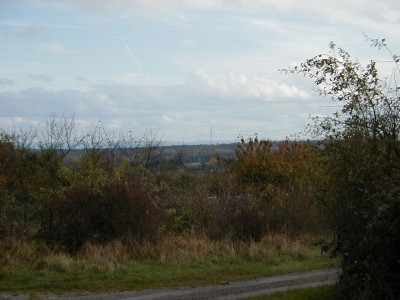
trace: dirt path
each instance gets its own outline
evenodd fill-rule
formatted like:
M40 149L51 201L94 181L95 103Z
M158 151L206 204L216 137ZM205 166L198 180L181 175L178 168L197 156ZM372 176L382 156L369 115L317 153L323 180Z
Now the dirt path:
M290 289L296 289L319 286L325 284L333 284L338 278L338 269L325 269L309 272L293 273L279 276L262 278L244 281L232 282L223 282L219 285L208 285L192 287L185 287L145 290L137 292L127 292L108 294L100 294L77 297L51 297L41 299L74 300L140 300L182 300L229 299L243 299L256 296L269 294ZM25 299L23 298L11 297L9 298L0 298L1 299Z

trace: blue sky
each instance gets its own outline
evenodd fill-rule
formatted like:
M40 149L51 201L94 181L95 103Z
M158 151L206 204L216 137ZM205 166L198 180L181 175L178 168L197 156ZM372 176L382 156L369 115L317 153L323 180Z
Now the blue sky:
M301 0L229 0L130 0L70 0L46 1L0 0L0 128L7 130L42 123L51 114L68 116L74 114L78 126L85 131L101 120L106 129L117 133L130 131L139 134L149 127L159 128L165 139L183 142L209 139L211 126L214 140L234 140L239 135L248 136L257 132L262 138L282 139L302 130L310 115L328 114L334 111L330 99L317 97L310 80L298 75L283 75L277 69L296 65L317 54L329 52L328 44L332 40L366 65L370 60L386 61L391 59L387 52L370 47L362 32L373 38L384 38L393 52L400 53L400 0L351 0L321 1ZM380 63L382 77L391 73L391 64Z

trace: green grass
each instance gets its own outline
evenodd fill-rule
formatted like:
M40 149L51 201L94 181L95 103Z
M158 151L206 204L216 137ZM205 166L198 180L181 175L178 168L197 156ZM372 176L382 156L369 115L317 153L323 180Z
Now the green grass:
M21 293L47 293L60 294L75 293L79 294L113 292L177 286L210 284L282 274L286 273L319 269L336 266L337 262L329 259L327 255L321 255L319 248L296 242L285 244L284 238L272 245L270 240L266 240L262 243L237 245L185 238L174 238L160 246L147 246L133 253L121 246L105 247L88 246L86 251L76 256L72 257L62 253L48 253L36 258L27 258L25 252L13 256L6 267L0 267L0 293L16 294Z
M324 285L319 287L299 290L292 290L284 292L280 292L269 295L252 298L248 298L247 300L335 300L335 293L336 285Z
M207 262L200 264L190 264L179 266L172 264L162 265L154 261L144 261L140 262L129 262L114 270L102 271L94 269L90 270L74 270L69 272L23 269L16 272L3 272L0 288L0 292L9 292L13 293L22 292L47 292L56 293L89 291L94 292L111 292L162 287L169 287L181 285L194 285L218 283L224 280L230 281L256 277L274 275L297 271L303 271L328 266L324 263L292 263L275 266L267 263L251 262L237 262L233 263L225 262Z

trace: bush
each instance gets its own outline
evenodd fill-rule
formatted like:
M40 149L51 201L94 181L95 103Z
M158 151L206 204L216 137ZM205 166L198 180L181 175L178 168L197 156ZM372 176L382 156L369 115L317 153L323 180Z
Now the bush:
M380 80L378 76L377 62L373 61L364 68L344 50L331 43L332 55L317 55L290 72L299 72L312 78L319 87L320 94L331 96L336 101L342 104L342 109L335 113L322 119L315 116L309 132L316 137L324 137L319 151L321 165L324 172L317 189L320 202L324 207L333 235L333 241L323 247L324 251L332 250L332 255L342 257L342 275L339 282L339 299L399 299L400 265L399 237L400 225L399 219L400 149L400 122L399 88L393 85L393 81ZM389 51L394 63L394 70L400 71L399 64L400 58ZM385 41L372 40L374 46L386 48Z
M157 206L153 203L141 186L135 182L114 182L104 186L99 190L75 187L67 192L64 199L59 201L57 209L58 215L58 219L52 238L54 242L59 243L67 248L69 252L76 252L86 242L98 243L102 244L107 243L116 238L134 238L140 240L154 238L160 225L160 213Z
M343 267L345 271L340 278L339 290L341 297L348 299L400 299L400 193L400 189L395 189L387 196L386 203L373 210L368 217L369 221L365 227L362 234L359 238L343 243L336 251L346 253L343 258Z

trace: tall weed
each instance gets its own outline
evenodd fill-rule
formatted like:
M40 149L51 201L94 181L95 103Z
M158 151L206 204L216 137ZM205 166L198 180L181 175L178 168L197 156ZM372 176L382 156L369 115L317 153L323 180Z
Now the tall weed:
M284 234L272 234L264 236L259 242L252 241L248 242L231 240L227 238L222 240L212 240L205 236L188 236L168 235L156 242L148 241L139 242L135 240L129 241L115 240L107 244L85 243L74 256L60 249L52 249L41 243L15 240L9 243L7 247L3 246L1 250L0 262L3 270L15 270L30 267L34 269L61 272L89 269L98 270L113 270L130 261L153 260L163 265L170 264L183 265L187 264L224 261L228 262L251 261L268 261L277 257L281 259L304 259L311 258L315 253L310 249L309 242L313 238L309 235L304 235L297 238L293 238Z

